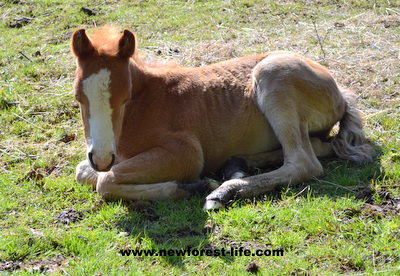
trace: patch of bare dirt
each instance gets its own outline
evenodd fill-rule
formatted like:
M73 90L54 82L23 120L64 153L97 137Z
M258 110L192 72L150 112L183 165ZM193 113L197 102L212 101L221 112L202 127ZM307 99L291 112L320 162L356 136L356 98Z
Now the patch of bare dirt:
M349 208L344 210L345 217L342 222L344 223L348 223L352 221L352 218L361 216L368 217L376 218L378 219L384 217L398 215L400 214L400 198L393 198L387 193L380 192L380 197L386 199L382 202L378 203L374 203L373 199L371 198L365 202L363 206L359 209L353 208Z
M258 264L254 261L250 262L246 267L246 271L252 273L256 274L259 270L259 268Z
M21 269L20 262L16 261L7 261L5 262L0 262L0 271L6 271L10 272L15 271Z
M36 187L43 187L45 183L44 180L44 175L39 169L33 168L23 177L21 179L17 180L17 184L18 183L25 181L33 181Z
M83 7L81 7L80 11L89 16L93 16L97 15L97 12L94 10L89 8Z
M0 271L7 272L15 272L21 270L27 271L30 273L51 273L60 271L64 265L68 262L63 256L59 256L51 259L39 260L31 260L27 262L19 261L10 261L0 262Z
M203 247L206 249L212 249L221 247L235 248L237 249L242 248L246 250L263 249L268 249L271 247L271 243L262 243L255 240L249 241L240 241L234 240L224 236L220 236L222 237L218 237L218 241L207 244Z
M57 140L64 143L68 143L72 141L76 140L76 135L72 133L72 134L64 132L65 133L62 133L60 138Z
M399 215L400 213L400 198L391 198L381 203L377 204L375 204L365 203L362 209L361 210L364 215L378 217L382 217L392 215Z
M67 210L61 211L61 212L57 214L54 218L58 223L61 223L66 225L77 222L78 221L82 219L84 215L83 214L82 212L71 209L69 209Z
M21 18L15 19L7 25L9 26L7 27L14 28L21 28L26 25L30 23L33 19L34 18L27 17L23 17Z

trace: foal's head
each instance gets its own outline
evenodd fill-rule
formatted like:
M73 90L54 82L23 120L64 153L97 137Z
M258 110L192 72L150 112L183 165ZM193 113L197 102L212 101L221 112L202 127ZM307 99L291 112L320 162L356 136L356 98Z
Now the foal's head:
M76 100L80 103L81 117L84 125L84 129L87 145L87 150L88 158L92 167L98 171L108 171L115 161L116 147L116 141L120 135L123 116L124 106L130 94L132 84L129 63L129 58L135 54L136 41L134 34L126 29L122 34L111 28L106 28L98 30L89 38L83 28L74 32L71 38L71 49L77 60L77 67L74 85Z

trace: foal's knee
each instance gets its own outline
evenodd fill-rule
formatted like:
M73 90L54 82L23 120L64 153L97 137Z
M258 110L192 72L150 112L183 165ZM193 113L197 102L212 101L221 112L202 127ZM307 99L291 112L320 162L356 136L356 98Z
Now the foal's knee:
M306 170L308 175L308 179L312 178L313 177L319 177L323 175L323 168L320 162L316 159L312 161L310 161L310 162L306 168Z
M318 160L317 158L312 158L312 157L305 154L299 156L290 162L286 163L286 166L288 166L292 168L288 169L288 173L290 172L289 171L294 174L292 178L297 179L300 181L305 181L309 180L314 177L319 177L323 175L323 168L321 164Z
M323 168L319 161L315 162L313 162L311 166L306 167L306 180L308 180L314 177L319 177L323 175Z

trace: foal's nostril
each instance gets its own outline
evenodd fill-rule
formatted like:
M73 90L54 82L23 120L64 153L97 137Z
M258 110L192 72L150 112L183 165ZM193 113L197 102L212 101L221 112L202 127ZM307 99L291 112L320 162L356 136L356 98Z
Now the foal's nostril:
M95 162L93 160L93 154L92 152L88 152L88 156L89 162L92 168L96 171L109 171L114 164L115 162L115 155L113 152L112 157L110 164L107 167L103 169L99 169Z
M113 152L112 156L112 160L110 165L112 165L110 166L114 165L115 159L115 155Z
M90 152L88 153L88 157L90 164L95 171L96 171L98 170L96 165L93 161L93 154L94 153Z

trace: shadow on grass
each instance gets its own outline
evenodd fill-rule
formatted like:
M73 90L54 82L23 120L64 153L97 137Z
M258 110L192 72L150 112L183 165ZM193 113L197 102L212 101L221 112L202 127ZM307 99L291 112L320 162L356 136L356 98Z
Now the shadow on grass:
M290 193L299 196L306 196L309 191L314 196L326 196L331 198L344 197L342 196L353 197L359 199L363 199L368 202L372 200L371 198L375 191L371 184L377 181L384 179L385 173L381 165L381 161L382 151L380 147L372 143L375 152L373 162L365 164L358 164L350 161L337 158L321 159L320 161L324 169L324 174L322 177L295 185L283 187L279 187L274 191L255 199L262 200L266 198L269 200L280 200L283 193ZM280 165L263 169L255 168L250 170L250 174L258 174L270 172L280 167Z
M132 249L146 249L163 250L167 252L166 256L148 257L151 258L161 258L170 265L183 267L186 255L176 256L168 256L168 250L184 250L189 248L199 250L214 249L210 237L211 233L207 226L209 217L207 213L202 210L205 196L196 196L188 200L172 201L138 202L125 202L129 210L128 214L120 217L117 226L121 231L126 232L133 237L137 238L139 245ZM281 200L283 194L287 194L304 197L311 191L313 197L327 196L334 199L338 197L350 197L362 199L368 202L373 202L374 188L370 184L384 177L385 173L382 169L380 160L381 154L380 148L376 148L378 153L375 158L373 163L361 165L339 159L321 160L326 175L319 179L309 181L293 187L287 187L279 189L265 196L261 196L257 199L261 201L270 200ZM217 256L229 263L234 261L235 256ZM248 200L240 200L233 205L240 206L249 202ZM252 173L263 173L267 170L252 170ZM217 176L213 176L219 180Z
M304 183L297 188L302 189L308 185L311 187L312 191L315 196L327 196L333 198L346 196L364 200L371 203L373 201L372 197L375 191L375 187L371 186L374 182L381 180L386 176L381 164L382 149L374 144L375 154L373 162L366 164L357 164L353 162L345 160L337 159L321 160L325 172L324 176L309 183Z
M131 236L136 238L140 244L135 248L128 249L141 249L150 250L154 249L156 253L160 250L165 250L165 255L148 257L146 258L160 258L168 264L175 266L184 267L183 259L189 256L181 251L191 249L191 256L200 255L202 249L204 257L206 250L213 249L209 239L210 235L210 230L207 226L208 214L202 208L204 201L204 197L199 196L195 196L189 200L173 201L135 202L123 202L127 205L129 212L126 216L121 216L116 226L122 231L126 232ZM226 256L218 256L226 262L232 262L234 257ZM167 251L174 250L173 255Z

